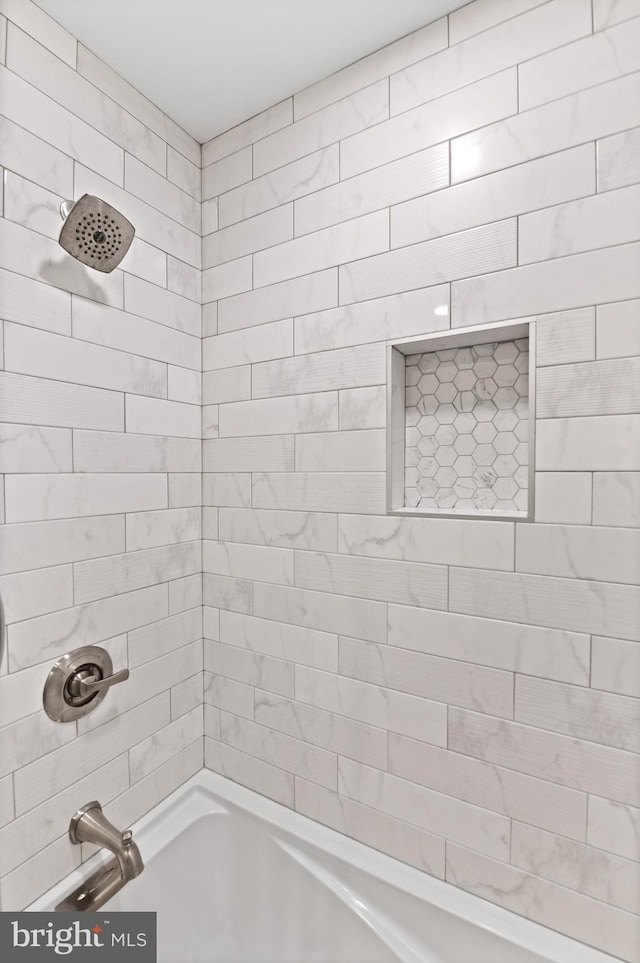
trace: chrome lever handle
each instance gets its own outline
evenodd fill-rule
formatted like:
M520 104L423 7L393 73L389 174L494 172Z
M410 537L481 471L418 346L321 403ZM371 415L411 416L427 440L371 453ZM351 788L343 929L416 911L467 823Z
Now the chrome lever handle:
M79 687L82 695L98 692L107 688L125 681L129 678L130 673L128 667L114 674L104 678L96 679L93 677L79 680Z

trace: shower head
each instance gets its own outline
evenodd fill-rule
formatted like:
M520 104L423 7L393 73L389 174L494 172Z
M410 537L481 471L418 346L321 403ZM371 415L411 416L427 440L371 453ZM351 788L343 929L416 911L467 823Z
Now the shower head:
M123 215L106 202L95 196L85 194L75 204L71 201L65 201L61 206L61 214L65 221L59 237L59 243L68 253L81 262L103 273L109 273L118 265L128 250L135 235L135 228Z

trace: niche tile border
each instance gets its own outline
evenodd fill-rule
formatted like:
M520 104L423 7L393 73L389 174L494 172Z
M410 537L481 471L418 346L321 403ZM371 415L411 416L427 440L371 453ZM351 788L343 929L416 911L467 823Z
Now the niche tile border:
M387 342L387 472L386 509L388 514L405 516L534 521L535 437L535 321L531 318L456 329L415 338ZM439 507L426 509L405 504L406 423L405 419L407 358L411 356L511 341L527 339L529 355L528 386L528 422L526 443L528 447L527 476L527 509L508 511L480 507L474 510Z

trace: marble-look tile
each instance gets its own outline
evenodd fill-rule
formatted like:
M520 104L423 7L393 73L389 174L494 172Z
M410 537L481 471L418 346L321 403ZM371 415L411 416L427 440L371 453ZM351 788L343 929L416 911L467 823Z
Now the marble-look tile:
M4 171L4 216L9 219L34 231L56 239L60 232L60 210L61 196L52 192L9 170Z
M169 586L169 612L172 614L188 610L202 605L202 578L200 574L193 575L170 581Z
M167 260L167 279L166 283L169 290L200 304L202 300L202 277L200 269L188 264L177 258L169 256Z
M0 454L3 473L55 472L72 472L71 434L69 430L53 428L43 428L33 425L17 425L3 424L0 428Z
M201 545L199 540L154 548L77 563L74 567L74 599L78 604L123 593L194 573L201 569Z
M386 210L372 213L305 235L253 254L253 286L257 288L280 282L347 262L372 256L389 250L389 217Z
M42 710L42 692L51 667L46 662L17 672L12 672L0 676L0 728L15 723L24 718ZM3 872L4 868L4 847L3 849Z
M203 568L205 572L287 585L293 585L294 553L288 549L253 545L246 545L230 542L205 540L203 544Z
M515 573L503 573L457 568L451 568L450 573L450 609L461 613L587 633L605 634L640 641L640 591L637 587L571 578L557 578Z
M321 551L337 551L337 519L335 515L319 513L294 513L287 511L265 511L236 508L223 508L220 512L220 538L225 541Z
M553 418L539 421L537 425L536 458L536 468L540 471L585 471L608 472L634 472L640 470L640 416L628 414L589 417Z
M608 191L636 183L640 178L640 129L636 128L603 139L597 142L597 174L599 191Z
M77 60L77 40L57 22L35 4L25 3L21 0L3 0L0 4L0 10L6 17L25 31L39 43L66 63L75 69Z
M202 276L202 298L204 303L216 301L249 291L253 288L253 256L248 255L231 261L227 261L217 266L204 270Z
M510 219L413 245L343 265L339 268L340 286L340 300L342 304L382 297L396 293L468 277L476 280L476 276L513 267L517 262L516 219Z
M12 121L2 116L0 120L0 157L4 166L10 171L20 171L22 176L47 191L62 197L70 196L73 192L73 162L71 158Z
M282 586L273 586L257 582L254 591L254 615L266 619L289 623L312 629L382 642L386 640L385 606L383 602L352 598L341 595L317 592Z
M125 275L125 307L127 312L131 313L192 336L199 339L201 334L201 306L189 299L130 275Z
M76 117L86 122L90 130L95 126L103 135L111 151L117 143L122 148L164 175L166 171L166 146L162 139L83 77L75 68L75 63L69 66L47 51L32 38L12 25L9 30L7 44L7 67L53 100L56 112L64 107L67 126ZM87 152L71 139L69 146L81 152L77 159L87 164ZM110 176L99 163L93 168ZM92 161L100 160L97 150ZM123 183L118 177L116 183Z
M451 45L459 43L469 37L502 23L505 19L518 16L535 7L543 4L547 0L512 0L507 8L501 0L480 0L480 2L471 3L453 11L449 16L449 41Z
M640 702L632 698L554 682L517 676L515 690L515 720L529 725L638 753L640 749Z
M447 604L447 571L445 566L352 556L297 551L295 563L295 584L302 588L328 592L339 592L346 595L420 606L432 609L445 609Z
M13 782L12 774L0 779L0 827L3 827L14 819Z
M205 405L217 405L222 403L249 399L251 395L251 374L252 370L250 365L246 365L204 372L202 381L203 395L203 401Z
M616 24L638 16L638 7L637 0L594 0L594 31L603 30Z
M199 159L197 164L192 160L186 157L172 146L167 145L167 178L198 201L201 201L201 173Z
M389 632L389 645L437 656L456 659L472 664L481 665L587 686L589 679L589 635L512 622L479 618L447 612L439 612L404 606L390 605L388 614Z
M367 471L385 471L386 436L383 430L369 430L367 431L346 431L322 432L315 434L297 435L295 441L295 468L300 471L331 471L335 472L350 471L358 472Z
M225 744L278 767L294 775L299 775L327 788L336 789L337 758L335 754L242 718L221 712L221 741Z
M76 519L9 525L0 528L0 573L25 571L113 554L124 550L124 518L120 514Z
M251 614L253 610L254 583L248 580L205 573L203 577L203 603L207 605L223 609Z
M296 811L374 848L382 851L429 874L444 878L444 840L409 824L322 788L296 775L295 780L295 799Z
M207 258L204 253L208 251L207 237L218 230L218 198L213 198L203 202L202 207L203 256L203 267L211 266L207 262ZM239 256L233 252L232 257Z
M127 551L131 552L163 545L179 543L201 538L201 509L196 507L153 512L131 513L126 516L126 543ZM102 554L118 554L116 551Z
M478 851L495 856L500 859L507 859L509 850L510 822L505 817L420 786L398 777L369 768L351 760L340 758L338 770L338 791L349 798L450 840L466 844Z
M323 392L312 394L303 394L292 397L273 398L231 403L220 406L219 413L220 419L219 426L220 436L263 435L338 430L338 396L336 392Z
M591 307L544 315L536 318L536 367L590 361L596 360L596 346L595 309Z
M12 321L61 334L71 334L71 298L70 294L50 286L14 273L10 271L0 270L0 313L5 320Z
M452 844L447 846L447 881L463 889L550 928L630 961L637 960L637 948L640 931L638 917L572 891L563 886L541 879L509 865Z
M517 71L513 68L471 85L444 95L428 103L401 114L342 141L340 147L340 174L342 180L463 134L468 131L506 118L517 112Z
M57 565L50 568L41 568L0 577L0 594L2 598L3 622L8 625L67 608L73 604L74 599L72 569L72 565Z
M593 476L593 525L610 525L640 527L640 473L635 472L596 472Z
M192 473L184 472L168 474L169 503L168 507L172 508L191 507L199 507L202 503L202 476L200 471Z
M439 144L364 173L295 201L295 227L297 237L357 217L445 188L449 184L448 150L446 144Z
M132 783L136 783L150 774L161 765L166 762L178 752L203 736L203 715L200 707L196 707L146 739L141 741L129 751L129 764Z
M536 524L535 526L521 525L516 526L516 569L522 572L633 584L640 584L640 533L633 530L602 527L597 528L574 525L570 527Z
M381 514L385 511L384 474L371 472L357 473L301 473L277 474L272 472L252 475L252 505L258 509L282 509L309 512L342 512L372 514Z
M87 299L73 296L73 337L81 341L86 341L138 355L200 371L201 363L201 344L199 334L197 338L160 323L102 305L98 305Z
M205 763L206 767L282 804L294 808L294 776L290 773L220 742L205 737Z
M7 323L5 327L5 365L8 370L28 375L119 391L129 391L157 397L166 397L167 385L167 370L164 364L122 352L31 328Z
M388 736L386 731L328 712L267 692L256 690L254 715L256 723L297 738L301 738L305 742L374 767L386 770L388 754Z
M224 677L215 675L204 671L204 700L205 704L234 714L252 720L254 712L254 690L253 686L246 685Z
M293 238L293 204L287 204L220 230L211 227L211 223L203 224L203 268L208 268L252 253ZM207 228L213 229L216 233L210 233Z
M344 676L455 706L471 708L505 718L513 718L513 676L509 672L436 657L383 645L376 645L341 636L339 645L340 673Z
M339 390L339 425L342 430L351 430L385 427L386 423L386 389L384 385L380 386L343 390Z
M474 759L426 743L421 735L419 742L390 732L389 759L389 771L395 775L464 801L578 840L584 840L588 797L584 793Z
M202 180L202 193L205 200L215 197L251 180L253 175L252 168L252 148L249 146L234 153L203 168L201 176Z
M467 755L564 786L598 795L603 795L612 800L637 805L640 800L640 761L636 754L559 734L451 707L449 711L449 750Z
M197 708L202 716L203 704L203 672L198 672L197 674L171 688L171 719L175 720ZM206 722L207 708L213 714L215 710L208 705L205 709L205 730Z
M3 911L20 911L47 890L81 865L80 847L71 847L67 838L62 837L43 849L30 859L26 860L12 872L1 878Z
M159 509L167 507L166 479L160 475L135 474L57 475L38 474L8 476L6 482L6 505L7 521L13 522L42 520Z
M223 467L229 472L294 472L294 439L292 435L267 435L212 439L203 441L203 468L205 472L211 472ZM224 482L226 494L219 495L224 501L217 501L213 504L240 505L251 503L250 490L241 478L233 486L229 495L229 485ZM256 507L279 508L280 505L260 505L256 503Z
M203 505L247 508L251 506L251 474L242 474L239 470L231 473L212 474L205 471L202 478L202 493ZM235 446L238 454L240 453L232 440L223 442L227 445ZM271 444L272 439L266 439L267 444Z
M166 585L158 585L33 619L10 627L8 634L9 667L12 672L45 661L53 661L72 648L80 636L86 645L97 644L143 625L166 617L168 613Z
M414 737L439 746L446 746L446 706L442 703L358 680L337 675L333 672L321 671L323 666L309 667L298 665L295 672L296 700L327 712L359 721L368 725Z
M557 50L549 50L519 65L519 110L524 111L597 84L603 83L632 72L640 67L638 52L640 45L640 20L634 20L603 33L598 33L564 46Z
M324 632L227 611L220 611L220 640L228 645L238 646L272 658L334 672L338 670L338 643L337 636Z
M175 651L184 646L199 640L202 636L202 614L199 606L140 627L131 629L128 634L128 665L132 669Z
M190 230L199 233L201 228L201 215L199 202L166 179L164 175L164 167L161 168L162 176L135 157L128 152L125 156L125 176L124 183L126 191L161 211L167 216L172 218Z
M638 240L640 236L640 186L635 185L559 205L519 217L518 250L521 265L565 256L599 248L605 248Z
M167 284L167 257L165 253L152 245L136 237L127 253L126 260L121 269L127 272L164 288Z
M340 177L338 144L334 144L255 179L222 195L219 199L219 227L223 228L274 208L337 182Z
M537 472L535 479L535 509L536 521L543 523L556 523L564 525L590 525L592 515L592 476L590 472Z
M129 394L126 397L126 416L127 430L133 433L178 436L196 438L201 438L201 411L199 406Z
M640 698L640 647L636 643L615 639L594 636L592 640L592 653L591 686L595 689L606 690L624 695Z
M257 331L252 330L249 338L245 330L232 331L203 339L203 371L216 370L264 361L269 359L286 357L293 354L293 324L291 320L283 320L261 326Z
M293 118L293 109L292 98L288 98L260 113L228 131L210 140L202 145L202 166L205 167L217 160L250 145L255 141L264 137L290 124Z
M624 859L574 841L514 821L512 832L511 864L536 876L558 883L571 889L635 914L640 897L640 878L637 863L629 859Z
M168 400L184 402L197 405L202 405L201 373L187 368L168 365L168 387L167 394Z
M272 285L266 288L246 293L224 300L219 306L219 329L221 333L259 325L311 312L336 307L338 303L338 272L334 269L329 269L317 273ZM252 332L252 338L256 336L258 332Z
M17 771L24 772L26 766L41 758L50 759L54 751L76 740L74 727L54 727L44 713L38 712L0 729L0 776L4 776L13 771L17 776ZM16 812L18 815L23 811L16 793Z
M264 398L276 395L295 395L301 392L325 392L335 389L340 390L368 386L385 382L386 374L385 344L377 343L295 356L254 365L252 369L252 398Z
M640 300L629 300L603 305L599 305L596 310L596 323L597 355L598 359L609 358L617 358L629 356L640 355Z
M588 844L613 853L640 861L640 810L596 796L591 796L590 800L587 833Z
M637 125L640 121L637 75L632 75L587 89L506 119L485 126L456 138L451 142L451 176L453 182L466 180L615 133Z

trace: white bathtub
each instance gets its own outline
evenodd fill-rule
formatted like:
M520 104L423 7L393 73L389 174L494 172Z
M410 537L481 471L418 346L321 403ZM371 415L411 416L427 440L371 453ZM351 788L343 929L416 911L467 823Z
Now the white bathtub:
M616 963L616 959L558 934L431 877L318 824L204 769L132 828L146 864L145 871L106 905L113 910L156 910L158 933L158 963L364 963L598 963ZM28 908L32 910L49 910L94 870L103 856L99 853Z

